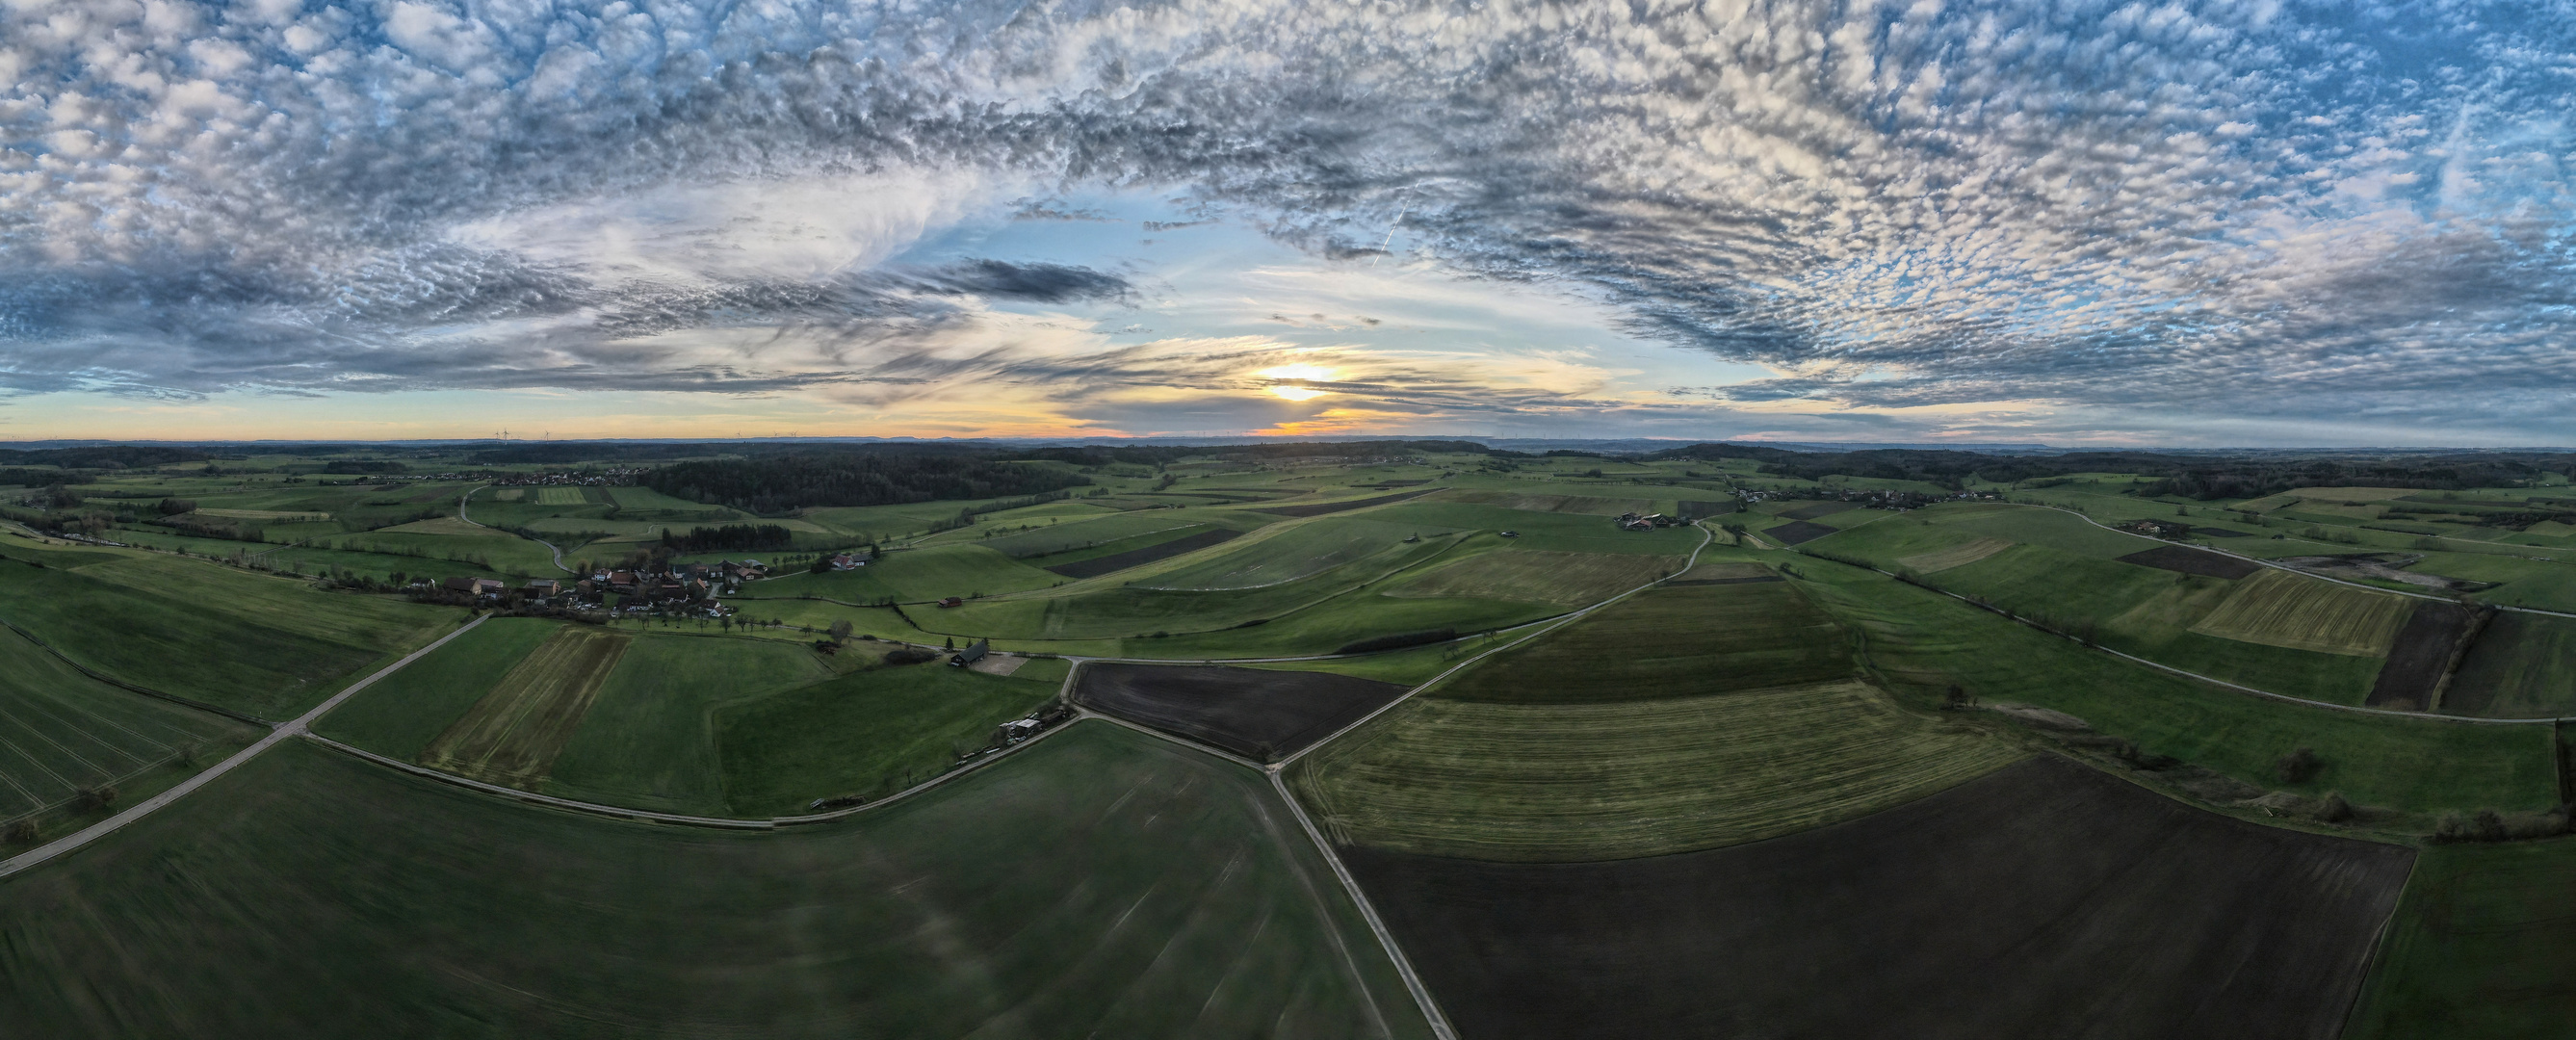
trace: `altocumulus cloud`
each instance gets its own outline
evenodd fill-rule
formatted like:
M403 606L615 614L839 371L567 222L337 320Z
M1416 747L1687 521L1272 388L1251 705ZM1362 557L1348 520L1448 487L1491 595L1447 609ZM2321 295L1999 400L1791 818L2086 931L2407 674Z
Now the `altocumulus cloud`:
M2561 406L2576 378L2569 98L2576 20L2548 4L2011 3L1325 4L1238 0L1137 4L235 3L94 0L0 9L0 384L24 391L103 389L140 394L529 385L745 391L886 378L989 320L993 303L1120 303L1133 292L1119 271L987 261L920 271L885 266L909 242L978 209L1069 188L1146 186L1240 213L1316 256L1369 256L1400 211L1417 255L1469 277L1552 283L1609 300L1632 331L1782 370L1782 379L1705 391L1712 398L1904 406L2033 399L2114 407L2492 420ZM793 329L791 352L706 332Z

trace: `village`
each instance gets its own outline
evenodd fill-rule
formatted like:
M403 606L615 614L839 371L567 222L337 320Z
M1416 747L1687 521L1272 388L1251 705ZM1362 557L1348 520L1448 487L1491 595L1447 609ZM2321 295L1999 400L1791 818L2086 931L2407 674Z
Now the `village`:
M522 606L580 611L605 611L615 617L675 613L712 619L728 616L735 611L716 597L739 591L744 583L769 577L769 568L756 559L739 561L726 560L715 564L663 562L628 568L599 570L578 580L531 579L514 588L502 579L452 575L435 583L438 591L470 597L483 605L515 601ZM864 566L846 553L829 558L839 570L842 562ZM607 603L611 595L621 598L613 609ZM430 584L426 578L414 587Z

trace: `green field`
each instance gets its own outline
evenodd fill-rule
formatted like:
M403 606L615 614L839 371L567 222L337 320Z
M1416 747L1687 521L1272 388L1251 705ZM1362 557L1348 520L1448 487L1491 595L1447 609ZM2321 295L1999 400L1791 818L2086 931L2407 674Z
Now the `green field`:
M486 695L517 664L564 626L562 622L530 618L491 618L345 701L314 724L318 734L394 758L416 760L430 743Z
M2421 854L2345 1036L2351 1040L2392 1040L2422 1037L2539 1038L2564 1036L2576 1015L2576 928L2569 928L2568 898L2576 888L2576 838L2541 841L2430 846Z
M58 820L79 815L67 804L81 791L115 787L128 803L216 761L262 735L256 727L139 694L91 679L16 633L0 630L0 824L24 817Z
M1225 591L1262 588L1292 583L1343 566L1409 557L1422 543L1445 538L1450 529L1375 521L1372 512L1350 518L1326 517L1277 527L1227 543L1192 564L1137 579L1140 585L1157 590L1188 591ZM1408 537L1420 538L1421 542L1406 543Z
M809 595L859 604L887 602L924 603L950 596L980 597L1047 588L1071 580L1033 567L978 544L957 544L885 553L867 566L848 571L785 574L747 586L743 598L780 598Z
M1863 661L1884 686L1929 705L1954 683L1981 701L2032 704L2073 714L2104 733L2134 741L2145 752L2172 756L2255 784L2315 795L2338 789L2354 802L2422 813L2457 808L2536 809L2558 801L2547 727L2491 726L2370 716L2273 700L2217 688L2127 662L1879 574L1818 560L1796 562L1819 606L1863 635ZM2323 765L2306 783L2283 785L2273 775L2277 757L2301 746L2312 748Z
M1259 775L1106 723L1089 722L919 799L828 826L763 835L655 827L513 805L292 742L61 864L0 882L0 1001L16 1034L264 1037L365 1032L388 1037L578 1037L640 1034L835 1038L993 1035L1419 1037L1429 1032L1333 877Z
M1068 520L1027 531L984 540L979 544L1018 560L1097 548L1109 552L1112 546L1136 547L1125 543L1151 544L1206 529L1210 523L1197 511L1152 510L1127 513L1115 513L1093 518Z
M1694 528L1672 527L1643 532L1621 531L1606 517L1584 514L1543 513L1436 499L1401 502L1356 515L1376 523L1444 530L1497 532L1510 529L1520 536L1514 544L1522 549L1674 556L1686 556L1705 539L1704 533Z
M537 790L558 796L622 806L701 815L724 815L727 810L714 719L720 705L775 695L829 678L832 672L813 651L801 645L734 638L647 634L636 638Z
M2245 642L2357 656L2383 656L2412 609L2414 601L2393 595L2363 591L2267 568L2238 582L2232 593L2194 627L2196 632Z
M1622 701L1804 685L1841 679L1852 674L1852 643L1793 583L1721 586L1661 587L1628 598L1511 651L1436 688L1444 698L1511 703L1560 704Z
M1465 597L1525 601L1570 606L1594 603L1677 571L1686 558L1603 553L1576 553L1535 550L1486 552L1435 566L1385 587L1383 595L1404 598Z
M1056 695L1062 676L994 677L938 663L876 668L721 707L712 719L722 763L724 792L735 815L758 817L802 814L815 798L852 794L881 795L941 773L963 753L982 747L998 724L1026 716Z
M568 625L559 628L501 677L497 683L420 753L422 764L481 780L525 788L548 774L632 640L627 635L589 626Z
M1505 703L1418 696L1299 762L1292 774L1296 789L1339 840L1425 854L1501 860L1593 861L1671 854L1793 833L1889 807L1972 778L2022 757L2020 748L1958 725L1933 721L1898 708L1883 694L1857 682L1699 696L1665 696L1613 679L1614 651L1603 657L1600 688L1550 702ZM1468 674L1463 686L1511 665L1491 662ZM1745 633L1746 644L1776 637L1777 632Z
M291 718L377 665L427 643L463 620L458 612L379 597L314 591L308 583L164 555L120 550L48 551L0 539L0 615L74 659L119 679L269 719Z
M2105 555L2116 549L2143 549L2160 543L2099 530L2067 514L2025 507L1968 505L1925 510L1809 543L1808 550L1871 560L1883 570L1910 570L1928 585L2004 608L2061 632L2093 638L2105 646L2193 672L2282 694L2335 703L2360 704L2371 690L2387 646L2411 601L2272 570L2234 581L2122 563ZM2016 543L1975 529L2003 530L2009 520L2044 543ZM2095 544L2098 534L2121 540Z

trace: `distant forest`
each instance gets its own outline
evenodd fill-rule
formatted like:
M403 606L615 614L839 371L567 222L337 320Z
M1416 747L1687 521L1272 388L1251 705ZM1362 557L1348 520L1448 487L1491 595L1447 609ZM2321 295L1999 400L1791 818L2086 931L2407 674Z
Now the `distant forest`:
M112 445L106 446L26 450L0 449L0 466L54 466L69 469L121 469L206 460L215 457L206 452L190 449Z
M1756 459L1762 473L1813 481L1829 475L1921 481L1954 488L1970 477L2005 483L2056 478L2087 472L2129 473L2161 478L2139 490L2143 495L2177 495L2203 500L2259 497L2302 487L2367 486L2446 490L2517 485L2551 473L2567 474L2576 467L2576 455L2528 452L2372 457L2327 452L2197 456L2108 451L2006 456L1945 450L1880 449L1845 452L1801 452L1761 446L1714 443L1664 450L1647 457L1658 459Z
M848 453L792 455L738 460L685 462L648 471L639 479L645 487L673 496L767 515L810 506L862 506L1029 495L1090 483L1089 478L1050 467L1016 465L984 456L904 452L870 454Z
M1160 465L1188 458L1263 461L1302 458L1343 459L1461 453L1529 457L1521 453L1497 450L1475 442L1438 440L1382 440L1376 441L1259 443L1186 447L1161 445L1110 446L1086 445L1035 448L1007 454L1002 458L1065 462L1079 466L1126 465Z
M792 544L793 534L788 528L773 524L727 524L713 527L699 527L682 533L665 528L662 537L662 545L673 554L689 554L746 550L770 550L787 548Z

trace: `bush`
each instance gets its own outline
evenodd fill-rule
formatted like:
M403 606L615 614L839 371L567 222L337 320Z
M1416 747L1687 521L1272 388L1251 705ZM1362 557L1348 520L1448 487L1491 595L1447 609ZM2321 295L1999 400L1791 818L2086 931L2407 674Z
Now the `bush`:
M72 805L76 810L85 812L102 810L112 807L118 799L119 793L113 785L103 785L93 788L84 788L77 791L72 800Z
M920 648L906 647L889 652L884 659L884 663L891 665L909 665L925 663L937 660L941 656L939 652Z
M2290 785L2305 783L2320 771L2324 763L2309 747L2299 747L2275 761L2275 774L2282 783Z
M37 821L31 817L11 821L6 833L6 839L10 842L20 844L34 844L41 839L41 830Z
M2332 823L2341 823L2350 820L2354 814L2353 806L2338 792L2329 792L2320 803L2316 811L2316 818L2322 821Z

